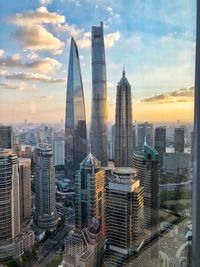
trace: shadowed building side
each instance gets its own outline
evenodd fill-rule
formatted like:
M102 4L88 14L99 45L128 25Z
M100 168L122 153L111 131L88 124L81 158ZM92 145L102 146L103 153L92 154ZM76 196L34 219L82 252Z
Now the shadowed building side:
M106 67L105 56L104 41L103 28L103 24L101 21L100 27L92 27L92 103L91 126L91 130L90 134L91 148L92 154L101 161L102 166L107 166L107 153L108 131L108 121L107 98L107 90Z
M84 159L87 154L87 142L86 119L85 106L82 81L80 65L79 56L77 46L73 38L71 40L71 44L69 62L68 70L67 93L66 106L65 129L65 171L69 178L74 182L75 171L79 169L80 162Z

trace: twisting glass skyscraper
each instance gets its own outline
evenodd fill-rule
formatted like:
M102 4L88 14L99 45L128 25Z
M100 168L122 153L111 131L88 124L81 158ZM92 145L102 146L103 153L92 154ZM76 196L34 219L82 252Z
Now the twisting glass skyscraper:
M65 130L65 167L66 173L74 182L74 177L75 171L79 169L80 162L84 159L87 154L87 142L86 121L85 104L84 100L83 87L81 73L78 50L77 46L73 38L71 40L71 44L69 62L68 71L67 92L66 107Z
M120 167L131 167L133 164L132 160L133 148L133 137L132 112L131 89L131 87L128 81L125 76L125 72L123 69L123 75L117 87L116 106L115 127L116 127L115 146L115 166Z
M91 142L91 150L94 156L101 161L102 166L107 166L107 151L108 125L107 102L107 90L106 69L105 54L104 43L103 26L103 22L101 22L100 27L92 27L92 103L91 126L90 138Z

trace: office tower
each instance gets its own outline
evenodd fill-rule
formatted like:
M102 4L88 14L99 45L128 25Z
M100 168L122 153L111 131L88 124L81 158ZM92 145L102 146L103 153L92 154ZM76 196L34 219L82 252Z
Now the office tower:
M87 142L86 121L85 104L84 100L83 87L81 73L79 58L78 49L76 44L73 38L71 40L71 44L69 62L68 69L67 92L65 122L65 169L66 173L74 184L74 179L75 171L79 169L79 164L84 158L87 154Z
M29 221L30 219L32 209L31 204L31 159L20 158L18 159L19 163L19 185L20 205L20 221L21 225L25 222Z
M182 127L178 128L175 128L174 131L174 148L175 152L179 152L184 153L184 141L185 143L184 139L185 129Z
M121 79L117 86L116 106L115 123L116 130L115 141L115 166L118 167L131 167L132 165L133 144L132 113L131 87L126 77L125 76L125 71L123 70L122 78Z
M35 222L39 228L48 229L53 229L57 224L58 218L55 206L55 172L53 164L53 153L51 145L45 144L41 144L35 148L35 204L36 208L35 213Z
M107 236L108 241L107 246L108 256L106 260L108 265L106 266L125 266L119 264L121 260L123 261L129 258L129 256L132 256L140 250L140 248L144 241L144 187L140 185L140 182L137 176L136 170L133 168L122 167L120 168L114 168L112 176L109 180L106 191L107 212L107 223L108 227Z
M160 172L159 167L158 152L153 148L146 144L142 146L136 147L133 154L133 165L138 172L138 177L142 186L144 187L144 214L145 228L148 238L151 238L158 233L159 227L159 184Z
M64 138L61 136L56 136L54 139L53 144L54 160L54 166L60 167L58 166L64 166L64 159L65 151L64 153L65 143Z
M75 225L76 229L74 231L66 240L65 248L66 254L65 262L75 264L72 266L79 266L98 267L102 267L105 241L105 170L102 169L99 161L90 153L80 164L80 170L76 173L75 182Z
M102 21L99 28L98 26L92 27L92 103L91 126L90 136L91 146L91 150L93 154L96 158L101 161L102 166L107 166L107 150L108 128L107 93L107 87L106 70L105 53L104 44L103 25Z
M19 192L19 183L18 166L17 155L13 154L11 150L7 149L0 149L0 260L12 257L15 255L15 245L16 247L15 239L20 232L20 213Z
M155 129L155 133L154 146L159 155L159 160L161 168L163 165L163 156L166 151L166 127L158 127Z
M76 173L75 182L75 224L76 228L81 229L88 226L90 227L94 218L99 226L99 230L103 231L105 226L105 211L104 213L105 207L105 171L101 167L100 163L91 153L80 163L80 171Z
M137 144L138 146L142 146L144 144L145 140L146 137L146 141L148 145L153 146L153 125L148 123L148 122L143 123L145 124L138 124L137 127Z
M4 148L11 149L13 148L13 140L14 142L13 130L11 126L2 126L1 124L0 129L0 148Z

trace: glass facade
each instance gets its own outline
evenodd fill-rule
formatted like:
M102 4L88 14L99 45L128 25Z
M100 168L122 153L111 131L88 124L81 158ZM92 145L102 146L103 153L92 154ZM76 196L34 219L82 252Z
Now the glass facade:
M92 104L91 125L90 138L91 146L91 150L93 154L97 159L101 161L102 166L107 166L107 155L108 133L108 121L107 98L107 87L106 70L105 51L104 44L103 23L102 21L100 27L95 27L97 26L92 27Z
M65 169L66 173L73 183L74 180L75 171L79 169L79 164L84 158L87 154L87 140L86 121L85 106L82 81L79 57L77 46L73 38L72 37L71 43L69 63L68 70L67 93L66 105L65 124Z

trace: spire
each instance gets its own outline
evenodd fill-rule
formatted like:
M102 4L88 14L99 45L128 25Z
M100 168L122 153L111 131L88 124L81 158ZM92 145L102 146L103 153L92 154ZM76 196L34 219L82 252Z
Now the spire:
M146 147L147 143L147 140L145 135L144 140L144 144Z
M125 66L123 64L123 78L125 78Z

